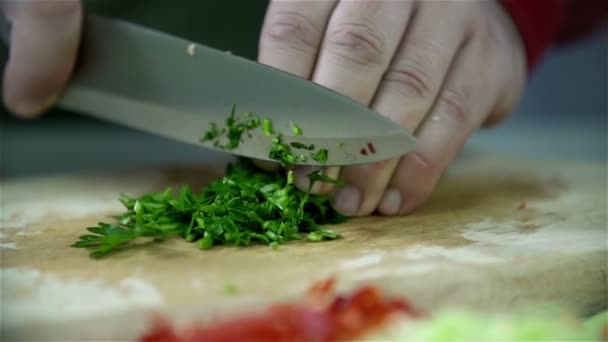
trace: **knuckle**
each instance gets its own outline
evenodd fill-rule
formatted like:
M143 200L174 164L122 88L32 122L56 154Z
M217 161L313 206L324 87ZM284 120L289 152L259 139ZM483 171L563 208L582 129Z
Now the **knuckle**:
M441 70L446 61L445 58L451 54L446 49L439 44L423 39L413 39L407 42L407 49L404 56L400 59L386 72L384 77L385 81L406 97L411 97L422 98L431 102L434 98L440 87L441 79L435 70Z
M436 86L425 66L415 61L407 61L409 62L404 62L391 68L385 73L384 78L385 83L399 93L407 97L414 97L427 99L432 97L435 92Z
M472 115L472 104L470 96L468 96L468 92L464 90L458 90L450 88L447 88L440 94L439 99L442 109L442 114L445 114L449 118L464 126L469 125Z
M422 108L419 106L414 105L414 108L405 112L397 121L400 126L410 130L411 131L415 131L421 124L424 120L427 114L427 110Z
M432 176L439 172L439 165L431 160L432 159L427 157L422 153L417 151L413 153L413 162L415 170L415 174L423 175Z
M80 1L76 0L66 0L64 1L37 1L27 2L27 6L28 6L31 14L37 17L49 18L64 17L66 16L81 15L82 11L82 7Z
M316 49L321 34L315 27L311 20L305 16L296 12L288 11L281 11L269 16L262 35L271 42L278 45L288 46L292 48L297 48Z
M25 118L32 118L36 117L40 115L46 110L50 107L51 103L34 103L25 101L21 94L8 93L5 91L3 95L3 100L5 108L11 113L18 117Z
M328 32L327 41L327 49L336 57L360 66L374 66L387 64L389 58L384 40L380 34L369 25L361 24L343 24L338 27Z

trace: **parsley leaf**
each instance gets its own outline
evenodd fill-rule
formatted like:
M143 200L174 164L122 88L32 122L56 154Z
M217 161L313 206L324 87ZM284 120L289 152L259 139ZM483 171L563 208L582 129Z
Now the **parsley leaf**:
M214 146L226 150L236 149L243 140L243 134L244 134L259 127L261 123L260 119L252 113L245 113L240 119L235 115L236 111L236 106L233 106L230 114L226 121L226 128L219 129L215 123L212 123L210 129L203 136L200 140L201 142L214 141ZM225 134L228 141L224 143L221 142L221 139Z
M303 149L311 151L314 150L315 146L314 144L308 145L304 144L300 142L292 142L290 143L291 147L298 149Z
M118 219L118 224L101 223L97 226L88 228L90 234L81 236L72 247L91 248L93 257L101 257L112 251L129 246L137 239L148 238L159 241L178 235L190 242L195 242L200 249L206 250L218 245L247 246L258 243L267 244L274 248L284 242L306 238L310 241L329 240L339 238L339 234L321 227L323 225L343 222L344 217L330 207L330 197L311 195L297 189L293 184L293 172L286 176L281 173L265 173L255 167L251 161L240 159L234 164L229 165L225 176L213 182L199 193L195 193L187 186L182 187L174 197L170 188L162 192L148 194L134 198L122 194L121 201L127 210ZM316 175L312 179L325 181L328 177Z
M322 164L324 164L327 162L328 156L328 150L326 149L320 149L315 153L311 155L311 158L316 161L317 161Z
M321 170L317 170L310 172L307 176L309 179L309 186L311 189L315 182L319 181L322 182L331 183L340 186L344 186L345 182L342 180L335 179L323 174Z
M291 125L292 132L294 135L295 136L301 136L302 134L302 129L296 124L290 122L290 127Z
M274 132L271 121L267 119L264 119L262 122L263 127L263 131L265 135L271 137Z

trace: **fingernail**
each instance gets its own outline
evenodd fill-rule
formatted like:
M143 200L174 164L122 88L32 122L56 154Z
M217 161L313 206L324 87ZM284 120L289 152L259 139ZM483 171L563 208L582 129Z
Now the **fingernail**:
M345 215L349 216L353 216L357 214L359 210L361 199L361 192L356 188L351 186L347 186L336 191L333 198L333 205L336 210Z
M386 215L396 215L399 211L402 203L401 194L398 190L392 188L387 190L384 195L377 209L382 213Z

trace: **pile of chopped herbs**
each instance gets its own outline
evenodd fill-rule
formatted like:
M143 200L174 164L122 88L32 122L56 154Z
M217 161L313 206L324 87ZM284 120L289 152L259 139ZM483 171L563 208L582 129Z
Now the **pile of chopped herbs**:
M310 194L310 189L316 181L331 182L341 186L341 182L327 177L319 170L309 173L310 184L309 191L300 191L293 183L293 171L287 170L295 161L310 157L322 162L327 160L327 149L315 150L315 146L296 143L284 144L281 134L274 134L271 122L267 120L260 120L255 114L245 113L242 118L236 118L234 106L224 128L220 129L215 124L203 135L202 141L213 141L215 146L228 150L236 148L252 130L262 127L264 133L272 139L269 157L281 163L287 169L270 173L263 172L247 159L239 158L236 163L229 165L225 176L213 182L199 193L193 192L189 186L183 186L175 196L172 187L162 192L147 194L137 198L121 195L120 200L127 210L116 218L118 223L101 223L97 226L86 228L91 234L81 236L72 246L91 249L91 257L101 257L110 252L130 246L135 239L146 238L162 241L167 238L179 236L190 242L196 243L200 249L208 249L216 245L247 246L258 243L267 244L274 248L283 242L304 239L314 242L339 238L339 234L321 226L344 222L346 218L333 209L328 196ZM294 136L302 135L302 129L292 124Z

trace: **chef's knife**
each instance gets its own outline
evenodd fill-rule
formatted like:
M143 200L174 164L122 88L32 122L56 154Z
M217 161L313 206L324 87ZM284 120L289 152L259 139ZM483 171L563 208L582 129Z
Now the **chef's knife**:
M286 143L297 141L329 150L326 165L346 165L380 161L405 154L415 146L415 137L388 119L343 95L304 79L262 64L131 23L88 14L84 21L82 46L73 77L58 102L59 107L184 142L216 149L211 142L203 144L200 139L213 121L222 127L234 104L237 114L251 112L272 121L275 132L281 132ZM238 148L229 152L246 157L267 160L271 139L260 130L255 131L240 144ZM298 125L302 130L302 136L293 137L291 123ZM316 161L309 158L300 164L317 165ZM8 28L6 21L3 26L6 44Z

